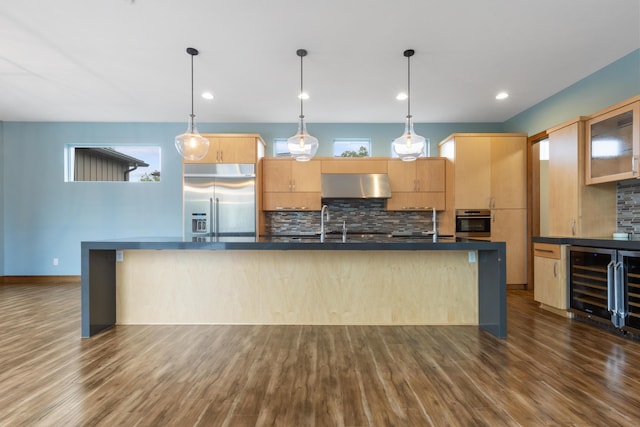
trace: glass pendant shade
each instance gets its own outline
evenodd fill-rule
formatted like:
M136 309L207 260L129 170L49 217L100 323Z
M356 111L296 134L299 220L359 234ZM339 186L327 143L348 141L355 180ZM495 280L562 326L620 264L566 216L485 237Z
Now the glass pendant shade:
M415 133L412 122L410 117L407 117L405 125L405 129L403 135L395 139L392 144L394 151L402 161L414 161L424 153L426 145L426 138Z
M190 117L187 131L175 138L175 146L178 152L184 159L193 161L202 160L207 154L209 147L209 140L203 137L198 133L195 122L195 116L190 114Z
M416 52L412 49L408 49L402 53L407 59L407 113L404 133L393 141L392 146L393 150L402 161L414 161L424 153L426 145L426 138L416 134L413 127L410 105L411 97L410 98L411 79L411 74L410 59Z
M318 139L315 137L308 134L305 123L303 118L300 118L297 133L287 140L288 147L291 157L298 161L309 161L314 157L318 149Z
M307 51L304 49L299 49L295 52L300 58L300 113L297 133L287 140L288 149L291 157L298 161L309 161L314 157L318 149L318 139L310 135L307 131L304 119L303 106L303 100L308 98L308 95L304 92L303 81L303 58L307 55Z
M194 98L193 94L194 90L193 67L193 57L199 54L197 49L189 47L185 50L191 57L191 113L189 117L188 127L186 132L175 137L175 146L178 152L184 159L193 161L202 160L207 154L209 147L209 140L201 136L197 130L195 122L194 105Z

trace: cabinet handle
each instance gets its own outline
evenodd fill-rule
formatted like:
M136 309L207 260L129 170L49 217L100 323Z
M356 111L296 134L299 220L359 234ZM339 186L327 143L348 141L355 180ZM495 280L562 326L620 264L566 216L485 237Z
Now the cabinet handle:
M296 185L295 180L292 180L292 190L295 191Z
M635 176L636 176L638 172L637 171L637 164L638 156L632 156L632 175Z
M494 224L495 222L495 213L493 212L491 213L492 221Z
M558 277L557 273L558 273L557 269L558 265L558 263L556 260L554 263L554 278L557 278Z
M572 236L575 236L576 234L575 230L576 220L574 219L572 219L571 226L571 230Z
M220 151L220 160L221 162L225 161L223 159L223 151Z

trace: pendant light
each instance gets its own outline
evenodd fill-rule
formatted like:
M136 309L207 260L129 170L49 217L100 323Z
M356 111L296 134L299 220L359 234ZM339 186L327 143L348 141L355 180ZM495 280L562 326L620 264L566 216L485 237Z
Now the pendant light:
M300 58L300 113L297 133L293 136L288 138L287 142L290 155L298 161L309 161L316 154L318 147L318 139L308 134L304 120L303 107L304 94L303 87L303 58L307 55L307 51L304 49L299 49L296 53Z
M404 50L404 56L407 57L408 65L407 113L405 125L405 129L403 135L395 139L392 144L394 152L404 161L414 161L423 154L426 144L425 138L415 133L410 108L410 59L415 53L414 49Z
M180 135L175 138L175 145L178 152L185 160L201 160L206 156L209 146L209 140L203 137L198 133L195 122L193 88L193 57L199 54L197 49L189 47L185 50L191 57L191 113L189 117L188 127L186 132Z

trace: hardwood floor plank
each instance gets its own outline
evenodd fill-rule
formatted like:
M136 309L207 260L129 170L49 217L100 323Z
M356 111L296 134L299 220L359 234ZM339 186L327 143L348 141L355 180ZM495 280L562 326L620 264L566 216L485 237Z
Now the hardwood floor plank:
M473 326L329 326L189 325L119 326L90 339L80 339L80 290L77 283L49 285L7 284L0 287L0 426L278 426L539 426L627 426L640 424L640 343L589 323L567 319L539 309L528 291L508 291L509 336L503 341Z

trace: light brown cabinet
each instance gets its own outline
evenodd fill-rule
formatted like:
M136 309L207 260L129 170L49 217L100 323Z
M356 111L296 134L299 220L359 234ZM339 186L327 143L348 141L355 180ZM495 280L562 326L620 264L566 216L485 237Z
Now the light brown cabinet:
M268 158L263 160L262 170L263 178L263 210L267 211L278 210L321 210L321 163L318 159L305 162L299 162L292 159Z
M586 123L586 139L587 145L586 168L586 184L594 184L635 178L639 177L640 137L640 101L630 102L624 105L618 104L591 116Z
M598 237L609 236L616 231L616 188L613 182L594 185L586 185L584 167L585 163L584 122L581 117L548 130L549 151L548 170L548 212L541 212L546 218L548 230L541 230L541 235L555 237Z
M388 160L387 167L392 197L387 202L387 210L422 210L434 208L440 211L445 210L445 185L446 179L445 175L446 159L442 158L421 158L414 162L406 162L399 160Z
M525 209L492 209L491 241L498 242L506 242L507 256L507 284L527 284L527 210Z
M326 158L321 160L322 165L321 170L322 173L331 174L341 174L368 173L372 174L379 173L387 173L387 160L382 158Z
M567 311L568 307L566 271L566 245L562 245L539 243L534 243L533 249L534 253L534 300L540 303L543 308L550 308Z
M255 164L264 150L264 143L258 135L232 134L202 134L202 136L208 139L210 144L206 157L198 161L184 160L184 163L205 163L209 164L220 163L233 164L237 163L242 164Z
M439 144L440 155L449 159L453 165L453 205L455 209L491 209L491 241L506 241L507 257L507 284L525 284L527 280L527 202L527 177L526 134L517 134L454 134ZM453 211L448 214L453 217Z

